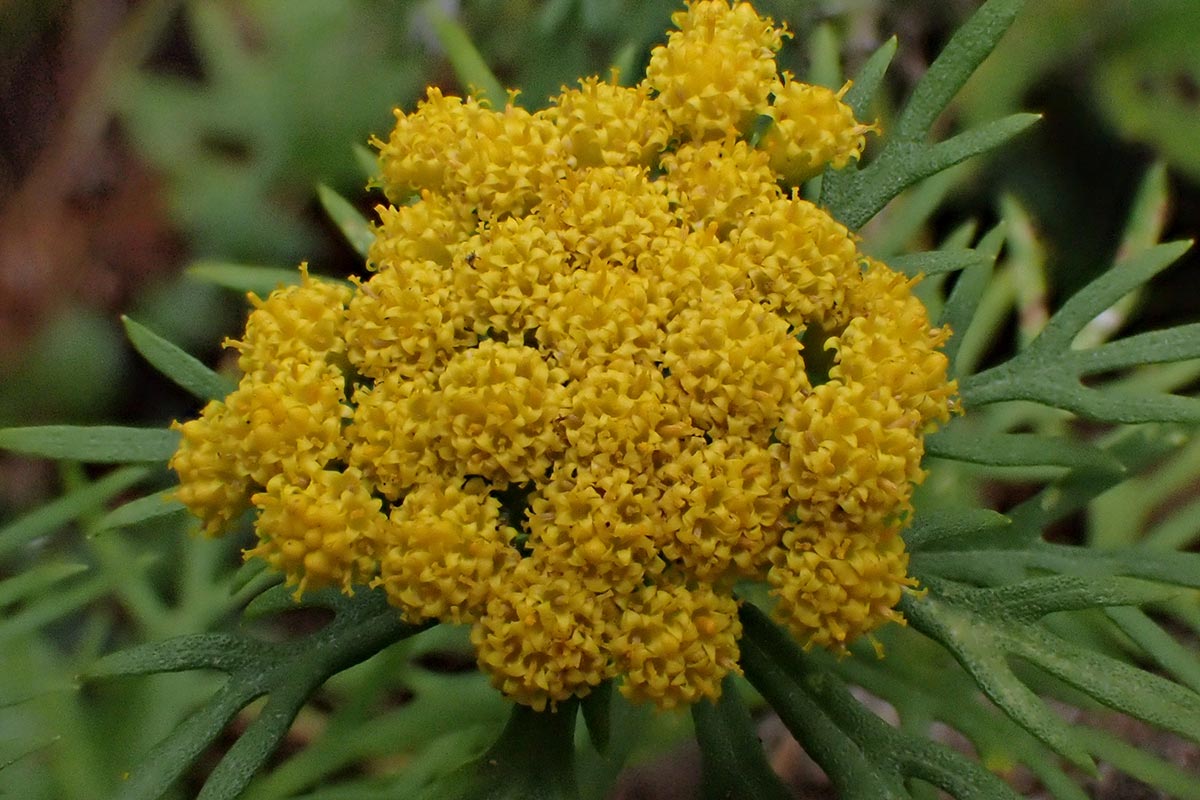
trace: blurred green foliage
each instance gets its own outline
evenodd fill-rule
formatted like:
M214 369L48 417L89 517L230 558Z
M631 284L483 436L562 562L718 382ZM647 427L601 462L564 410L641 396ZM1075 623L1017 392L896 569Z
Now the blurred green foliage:
M922 287L932 308L972 306L973 330L965 330L956 361L966 375L1001 350L1020 351L1048 315L1047 292L1064 293L1119 259L1129 192L1153 155L1181 177L1200 182L1200 48L1200 4L1187 0L1036 0L953 106L963 120L980 123L1030 106L1051 113L1050 125L1092 145L1074 161L1062 159L1062 145L1038 133L1009 148L993 170L977 165L929 179L897 200L866 233L868 249L890 257L918 242L982 254L984 263L945 292L945 274ZM455 82L420 3L378 0L186 0L172 23L176 33L149 62L127 65L114 86L119 116L137 148L165 181L174 220L194 258L285 267L311 257L316 272L355 258L318 211L317 182L363 205L364 172L353 148L389 128L391 106L411 106L427 82ZM31 800L111 798L124 784L123 775L219 686L212 674L130 679L78 688L77 675L115 647L223 626L265 580L235 568L248 532L221 543L192 538L187 520L172 509L117 530L105 525L106 513L123 500L167 486L167 475L137 466L98 476L68 464L59 475L65 493L49 507L0 525L0 793ZM478 674L438 671L425 656L470 658L460 632L443 630L415 638L333 679L320 696L324 710L303 712L277 769L250 785L247 797L293 797L329 778L351 775L356 793L318 792L312 799L414 795L486 744L504 709ZM921 492L924 509L993 502L1032 483L1085 481L1086 538L1109 549L1146 541L1165 551L1195 547L1200 509L1186 494L1200 472L1200 453L1184 428L1154 426L1136 480L1107 489L1103 457L1125 445L1118 434L1035 467L943 461ZM677 3L672 0L463 0L460 20L488 64L533 107L574 79L618 64L634 78ZM0 388L0 424L96 419L126 394L131 358L114 320L78 311L52 324ZM796 72L839 73L813 46L875 35L902 14L931 21L929 31L961 12L962 3L777 1L758 3L762 12L789 19L796 34L782 60ZM244 311L238 296L183 277L145 293L131 316L196 355L213 356L213 343ZM916 714L949 715L964 729L980 722L965 711L976 690L943 654L920 653L917 637L898 630L885 634L893 650L911 648L914 662L937 665L958 704L934 696L920 672L901 676ZM649 740L643 752L585 761L580 767L602 785L624 761L662 750L691 731L686 717L650 717L621 706L617 730ZM1063 411L1017 403L997 407L966 426L968 436L1062 435L1073 430ZM1073 641L1102 640L1108 652L1152 654L1195 685L1195 665L1155 637L1157 625L1124 615L1125 640L1087 624L1066 632ZM1123 379L1138 390L1171 391L1192 385L1200 367L1189 363L1139 370ZM997 759L1039 756L1005 717L975 734ZM160 421L195 408L151 384L131 414ZM867 659L852 659L841 673L886 695L897 679ZM1004 224L980 238L974 221L947 230L937 211L953 195L972 216ZM1165 175L1159 174L1152 208L1136 207L1131 215L1158 238L1165 209ZM1200 611L1193 597L1161 605L1190 630L1200 631ZM1184 795L1196 787L1155 761L1144 771ZM1129 749L1096 737L1088 752L1133 764ZM250 629L258 636L281 638L289 623L265 620ZM907 88L901 80L876 110L886 121ZM194 796L201 775L189 774L170 797ZM1056 765L1038 762L1043 779L1055 780ZM1079 163L1107 165L1104 175L1078 169ZM251 706L233 725L245 727L259 706ZM392 769L397 753L409 766L402 774ZM902 42L905 52L920 54L920 42ZM1144 159L1120 140L1142 143ZM1084 89L1065 102L1062 87Z

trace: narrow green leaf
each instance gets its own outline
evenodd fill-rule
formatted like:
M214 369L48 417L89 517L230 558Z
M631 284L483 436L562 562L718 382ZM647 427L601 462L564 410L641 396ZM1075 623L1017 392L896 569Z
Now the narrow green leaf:
M114 509L99 520L94 528L96 532L103 531L135 525L152 519L156 519L185 511L186 507L174 498L175 489L168 489L130 501Z
M4 580L0 580L0 608L34 597L50 589L56 585L87 570L87 565L63 563L50 563L33 567Z
M9 641L22 637L75 612L109 592L109 582L103 577L94 577L59 587L54 593L42 596L28 603L20 611L0 617L0 645L11 647Z
M331 188L324 184L318 184L317 189L319 199L326 213L342 233L346 240L361 257L366 257L375 239L375 235L369 223L352 204Z
M989 0L955 33L918 83L895 125L893 136L899 141L921 142L937 119L976 69L995 47L1023 5L1023 0Z
M50 534L73 520L101 509L108 501L145 479L152 472L148 467L130 466L115 470L96 481L78 489L73 490L48 504L0 528L0 556L4 556L40 536Z
M1069 351L1077 375L1089 375L1133 366L1178 361L1200 357L1200 322L1126 337L1091 349Z
M578 712L578 702L572 699L558 704L557 709L539 712L521 704L514 704L507 724L495 743L475 761L466 765L442 787L438 796L458 800L575 800L579 797L574 768L575 753L574 742L575 723Z
M1066 611L1127 606L1137 606L1166 601L1179 596L1181 588L1143 580L1119 577L1082 577L1070 575L1053 575L1033 578L999 587L972 589L961 598L964 605L989 618L1003 618L1020 622L1032 622L1050 613Z
M312 687L300 683L281 687L271 693L261 712L229 749L208 776L196 800L237 800L261 767L279 746L303 706Z
M362 591L352 598L341 597L326 604L335 608L335 619L317 632L296 640L277 643L225 634L200 634L144 645L105 657L91 669L90 678L194 669L221 669L231 676L211 700L155 747L122 787L120 800L156 800L221 733L231 718L257 697L271 695L264 712L247 730L248 744L230 750L212 772L212 787L201 790L206 800L229 800L238 797L286 732L299 707L327 678L376 654L380 650L423 629L403 623L381 593Z
M263 297L281 286L300 285L301 276L298 270L277 268L211 261L198 261L187 268L186 273L189 277L235 291L243 293L252 292Z
M591 743L598 753L603 755L608 753L612 724L613 681L604 681L581 701L581 709Z
M973 678L983 692L1018 724L1076 765L1093 773L1096 767L1089 754L1070 726L1048 709L1042 700L1012 674L995 626L964 609L953 606L930 593L923 596L905 593L898 607L908 620L910 626L944 646Z
M951 336L946 345L944 351L952 366L952 373L961 375L964 367L959 364L959 353L966 339L966 335L976 317L975 313L987 287L992 279L994 268L994 259L984 259L966 267L958 279L943 308L940 324L950 326Z
M1137 607L1114 607L1105 609L1107 616L1160 667L1194 692L1200 693L1200 663L1194 650L1181 644Z
M1109 733L1082 725L1078 734L1095 756L1123 773L1160 790L1175 800L1200 800L1200 779L1194 771L1187 771L1179 766L1155 755L1146 749L1131 744Z
M129 340L137 351L157 370L196 397L202 400L220 400L236 388L234 383L214 372L197 359L128 316L121 316Z
M949 547L968 546L975 540L1002 532L1011 524L1009 518L992 509L973 508L950 509L918 514L911 528L903 531L903 537L910 552Z
M740 642L741 664L749 681L761 693L804 749L823 768L842 800L902 800L908 796L900 777L878 767L868 752L835 722L799 681L807 671L803 665L803 656L794 652L794 643L753 606L744 603L740 613L743 624L743 636Z
M145 643L104 656L87 670L86 677L92 679L163 673L199 669L212 669L230 673L250 667L270 654L268 646L249 638L221 633L200 633L181 636L164 641Z
M426 2L424 11L449 59L459 80L478 100L489 102L493 108L503 108L507 100L507 92L492 72L463 27L446 15L436 2Z
M363 178L368 181L369 186L378 178L379 172L379 165L377 155L373 150L359 143L353 145L353 153L356 163L361 171Z
M853 110L855 118L861 120L866 119L870 112L872 103L888 68L897 51L898 43L896 36L892 36L877 48L863 65L853 80L853 84L844 96L843 101Z
M897 270L911 277L939 275L967 269L987 260L972 250L936 250L912 254L892 257L888 259L888 264L893 270Z
M155 428L136 428L109 426L80 427L72 426L41 426L36 427L0 429L0 448L27 455L56 459L67 459L93 463L165 462L171 458L178 446L179 434L174 430Z
M703 700L691 706L696 735L701 752L703 776L703 796L711 800L740 797L784 800L793 796L770 767L746 705L742 700L732 677L728 676L723 680L721 698L715 703Z
M1200 741L1200 695L1157 675L1100 654L1091 649L1059 639L1038 625L1013 626L1007 630L1007 649L1011 654L1025 659L1112 709L1129 715L1194 741Z
M1001 466L1055 466L1106 471L1125 472L1125 467L1109 453L1099 448L1071 438L1019 433L990 433L962 430L957 426L951 426L925 438L925 450L927 455L972 463Z
M1110 269L1069 298L1055 314L1040 336L1033 342L1034 346L1051 351L1060 351L1068 349L1073 338L1093 319L1132 290L1143 284L1175 262L1191 247L1191 241L1178 241L1154 246L1116 267Z
M1015 800L1016 796L1001 780L974 761L927 738L895 729L864 707L834 673L815 667L783 632L770 623L759 610L747 604L742 607L743 637L741 643L743 667L752 684L763 694L807 751L822 765L842 798L872 798L909 797L905 789L906 779L920 779L956 797L992 800ZM841 737L841 749L831 752L829 748Z

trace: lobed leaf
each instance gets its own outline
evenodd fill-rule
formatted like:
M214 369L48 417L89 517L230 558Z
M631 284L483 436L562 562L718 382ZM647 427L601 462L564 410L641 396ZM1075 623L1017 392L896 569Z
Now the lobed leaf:
M242 735L247 744L233 746L216 766L200 795L207 800L231 800L238 797L284 736L305 700L330 676L368 658L389 645L422 629L402 622L380 593L363 591L354 597L336 601L334 620L315 633L293 641L269 642L228 634L199 634L140 646L102 658L87 675L90 679L193 669L217 669L229 673L229 679L211 699L155 747L124 784L119 795L123 800L153 800L168 790L195 759L217 739L233 716L255 699L268 695L268 704Z
M877 159L860 170L826 171L820 201L844 224L856 231L907 186L1005 142L1037 120L1037 115L1018 114L976 127L933 146L924 142L932 126L977 67L994 48L1022 5L1024 0L989 0L956 32L916 86ZM867 84L860 93L849 92L847 96L857 114L863 113L894 50L885 44L868 63Z
M691 711L701 755L703 776L703 796L712 800L736 797L751 797L766 800L784 800L792 796L771 768L755 730L749 712L738 691L733 676L727 676L722 683L721 697L715 703L704 699L693 705Z
M1017 797L1006 784L974 761L928 739L891 727L856 700L838 676L813 664L789 636L777 628L754 605L742 605L743 637L741 641L742 664L749 681L762 693L807 752L822 766L841 798L906 798L905 780L920 779L958 798L1012 800Z

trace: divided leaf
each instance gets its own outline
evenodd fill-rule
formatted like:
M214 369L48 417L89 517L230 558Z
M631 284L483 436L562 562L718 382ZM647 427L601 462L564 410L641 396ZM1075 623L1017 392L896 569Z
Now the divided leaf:
M229 674L228 680L211 699L154 748L125 784L119 796L125 800L153 800L167 791L189 766L219 736L236 713L261 696L269 696L265 707L213 770L199 796L205 800L235 799L279 744L297 713L314 691L332 675L366 659L395 642L424 629L403 623L380 592L361 591L351 599L332 592L314 593L309 601L335 610L335 619L318 632L294 641L268 642L236 634L198 634L142 645L104 657L88 673L90 679L198 669L215 669Z

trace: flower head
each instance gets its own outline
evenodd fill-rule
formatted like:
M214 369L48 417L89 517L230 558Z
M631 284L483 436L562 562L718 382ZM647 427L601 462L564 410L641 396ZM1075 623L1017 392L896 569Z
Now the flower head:
M259 543L245 555L264 559L302 591L327 586L380 588L405 620L470 623L480 666L505 695L540 710L620 676L626 696L668 708L718 696L722 678L738 669L737 579L764 582L778 599L778 615L806 645L839 649L889 620L909 580L901 533L928 430L946 419L955 398L941 346L948 331L932 327L907 278L860 254L854 234L790 188L815 170L857 158L865 131L836 94L777 74L775 55L785 34L744 3L692 0L636 87L588 78L534 114L509 101L501 108L431 90L379 146L385 194L367 263L375 274L351 287L308 278L256 302L238 348L243 376L237 390L180 427L178 496L214 535L253 507ZM747 138L751 123L765 113L774 120L760 143Z

